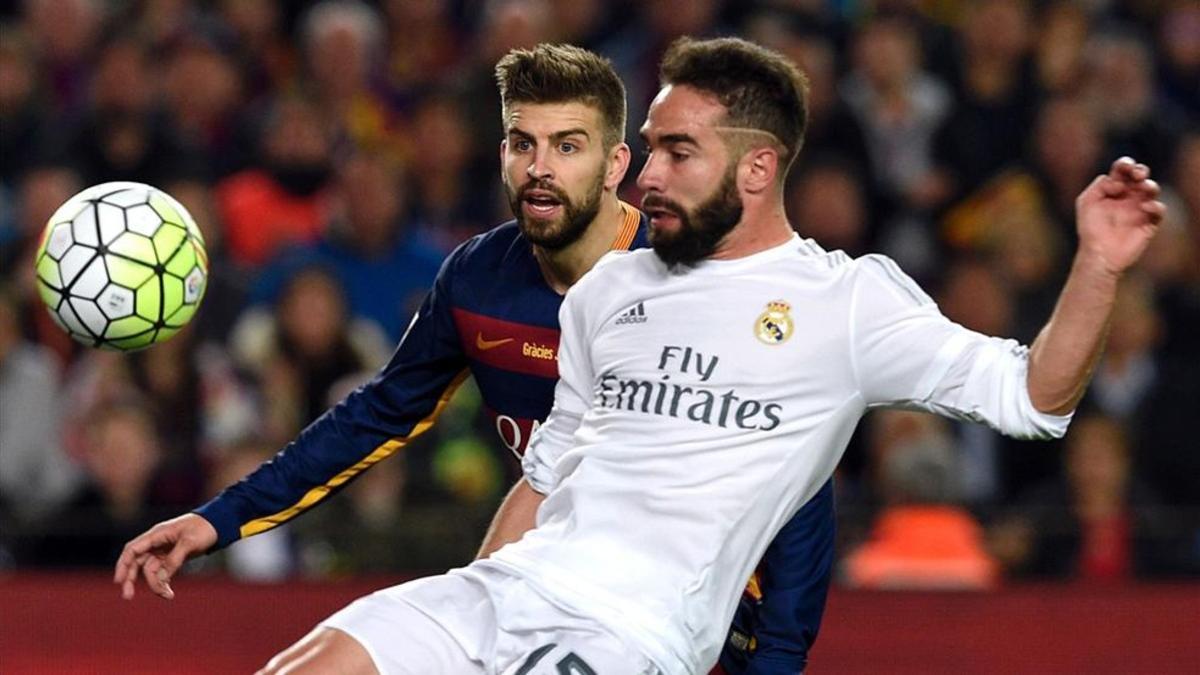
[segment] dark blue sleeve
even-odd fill
[[[218,533],[217,550],[243,537],[266,531],[284,523],[335,493],[371,466],[395,453],[433,424],[451,394],[467,375],[467,367],[452,315],[452,285],[458,252],[447,259],[435,282],[387,365],[371,380],[312,423],[272,459],[195,511],[213,524]]]
[[[720,659],[722,666],[729,675],[795,675],[805,670],[809,650],[816,640],[823,614],[833,567],[835,530],[834,490],[832,477],[781,530],[768,548],[759,567],[759,584],[761,599],[744,598],[738,609],[731,634]],[[746,636],[753,636],[754,649],[747,649]]]

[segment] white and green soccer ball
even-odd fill
[[[204,295],[209,268],[201,232],[184,207],[168,194],[151,186],[132,182],[111,182],[89,187],[62,204],[48,221],[36,257],[37,287],[54,320],[74,339],[90,346],[119,351],[137,351],[167,339],[183,328],[194,315]]]

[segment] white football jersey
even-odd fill
[[[986,337],[947,321],[929,297],[888,258],[874,255],[853,259],[796,237],[787,243],[747,257],[669,269],[650,249],[609,255],[569,291],[561,309],[560,375],[553,411],[533,439],[523,461],[527,482],[547,496],[538,513],[536,528],[494,554],[489,561],[523,577],[560,606],[597,619],[668,673],[703,673],[716,661],[743,586],[776,533],[831,475],[864,411],[877,405],[919,409],[982,422],[1018,437],[1062,436],[1070,419],[1042,414],[1033,408],[1026,390],[1027,350],[1013,341]]]

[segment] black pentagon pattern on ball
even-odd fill
[[[95,347],[142,348],[180,330],[195,312],[195,304],[184,304],[165,317],[167,293],[186,301],[185,287],[193,286],[197,255],[192,252],[203,247],[182,222],[166,219],[152,204],[149,191],[116,185],[112,191],[90,197],[77,213],[64,213],[47,230],[46,249],[37,261],[38,284],[56,322],[76,339]]]

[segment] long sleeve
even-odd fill
[[[1027,385],[1028,349],[1013,340],[985,336],[948,321],[928,296],[888,258],[874,255],[861,258],[851,302],[851,355],[859,387],[868,406],[909,408],[941,414],[952,418],[982,422],[1004,434],[1018,438],[1047,438],[1064,436],[1071,417],[1051,415],[1036,410],[1030,400]]]

